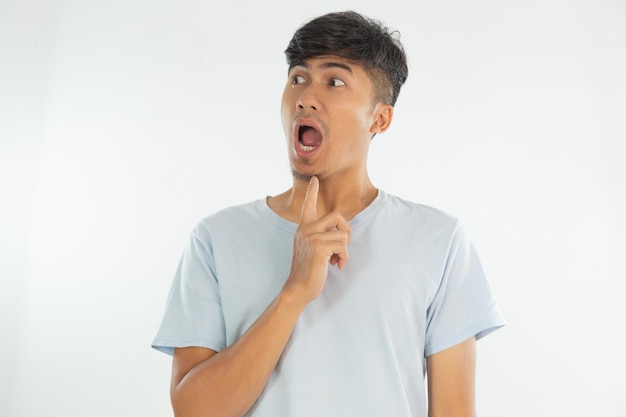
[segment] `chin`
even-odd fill
[[[295,180],[299,180],[307,182],[309,182],[312,177],[315,176],[320,177],[320,174],[314,173],[305,173],[297,171],[296,169],[292,167],[291,170],[292,175]]]

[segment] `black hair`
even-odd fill
[[[353,11],[329,13],[310,20],[298,29],[294,34],[285,51],[289,69],[302,64],[309,59],[326,55],[338,56],[362,65],[373,81],[376,96],[375,100],[394,105],[398,97],[401,87],[407,79],[408,73],[407,61],[403,46],[399,40],[399,32],[395,30],[390,30],[379,21],[367,17]]]

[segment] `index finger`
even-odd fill
[[[319,181],[316,176],[312,176],[309,183],[305,197],[303,202],[301,215],[299,224],[306,224],[311,223],[317,220],[317,200],[319,188]]]

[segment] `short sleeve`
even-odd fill
[[[152,347],[165,353],[172,355],[175,347],[203,347],[218,351],[224,349],[226,337],[218,283],[215,271],[211,242],[208,230],[200,223],[194,229],[181,257],[170,289],[161,324],[152,343]]]
[[[449,248],[439,286],[427,311],[427,318],[425,356],[429,356],[453,346],[475,336],[477,340],[505,325],[505,320],[498,306],[493,292],[486,278],[484,270],[476,250],[463,226],[457,222],[457,226],[451,238]]]

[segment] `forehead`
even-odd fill
[[[320,56],[307,59],[293,66],[289,70],[296,68],[309,70],[311,71],[333,69],[340,69],[354,75],[361,73],[365,74],[365,68],[359,63],[342,57],[330,55],[332,56]]]

